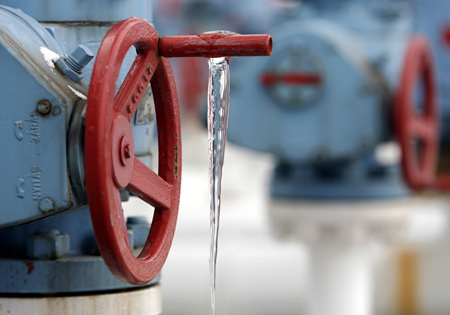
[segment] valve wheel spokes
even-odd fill
[[[130,181],[126,189],[134,194],[144,201],[150,204],[156,208],[165,209],[169,209],[171,205],[171,199],[173,186],[160,177],[152,170],[145,165],[139,160],[135,158],[133,173]],[[154,187],[158,187],[158,189],[154,189]]]
[[[402,154],[402,168],[406,182],[411,189],[418,190],[431,187],[435,180],[435,175],[438,145],[438,113],[436,101],[436,88],[434,76],[431,52],[428,44],[425,38],[417,36],[411,40],[407,50],[402,72],[400,86],[396,96],[396,101],[394,105],[394,117],[395,127]],[[422,113],[417,113],[414,107],[413,99],[415,87],[423,80],[424,88],[424,108]]]
[[[139,18],[131,18],[113,26],[106,36],[99,50],[91,79],[86,116],[85,148],[87,189],[91,216],[97,241],[102,255],[111,272],[122,281],[137,285],[146,284],[157,276],[167,257],[173,237],[178,213],[181,177],[181,139],[179,109],[174,80],[169,61],[158,55],[158,44],[159,36],[149,23]],[[130,123],[150,82],[153,90],[157,119],[159,154],[159,169],[157,174],[134,156],[134,142]],[[129,244],[128,235],[119,192],[123,187],[141,199],[155,207],[151,229],[144,248],[137,258],[135,257]],[[137,50],[137,56],[115,97],[116,83],[122,62],[128,50],[133,44]]]

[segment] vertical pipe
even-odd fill
[[[310,272],[310,290],[308,315],[368,315],[372,314],[372,287],[372,261],[370,253],[370,240],[353,240],[339,230],[337,233],[326,233],[329,231],[321,231],[319,237],[310,248],[311,267]]]

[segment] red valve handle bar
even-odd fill
[[[320,75],[312,73],[286,73],[280,74],[268,73],[264,73],[261,77],[261,83],[265,86],[272,86],[278,83],[281,83],[289,85],[314,85],[319,84],[323,81]]]
[[[247,56],[271,56],[273,43],[270,35],[247,35],[211,33],[209,34],[204,34],[184,36],[167,36],[160,39],[159,44],[159,54],[164,57],[207,57],[211,58],[220,57]]]

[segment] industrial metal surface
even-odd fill
[[[21,9],[26,13],[33,17],[40,22],[63,22],[82,23],[91,22],[95,23],[110,22],[116,22],[134,16],[150,20],[152,16],[152,6],[150,1],[140,0],[130,0],[114,1],[104,0],[92,2],[87,2],[84,0],[72,0],[63,2],[56,0],[44,0],[31,2],[24,0],[14,1],[16,0],[2,0],[1,4]]]
[[[162,313],[163,307],[162,305],[161,286],[153,286],[142,290],[127,291],[118,293],[105,293],[93,295],[58,297],[49,297],[39,298],[35,297],[11,298],[0,297],[0,314],[10,315],[17,314],[28,314],[41,315],[58,314],[71,315],[86,314],[99,315],[103,314],[120,315],[130,314],[149,315],[157,315]]]

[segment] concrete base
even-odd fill
[[[156,315],[162,313],[162,296],[160,286],[156,285],[148,288],[118,293],[79,296],[61,297],[28,297],[24,298],[18,297],[0,297],[0,315],[28,314],[39,315],[57,315],[61,314],[68,315],[94,314],[123,315],[131,314],[136,315]]]

